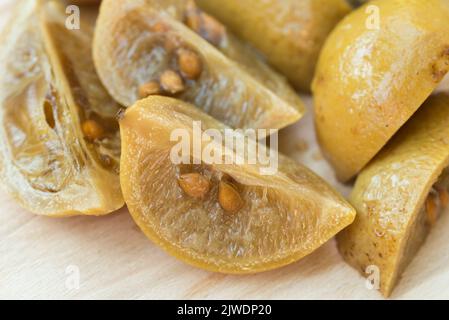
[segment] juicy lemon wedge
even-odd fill
[[[122,143],[121,178],[122,191],[130,212],[137,224],[150,239],[174,256],[188,263],[208,270],[226,273],[250,273],[268,270],[288,264],[308,255],[353,221],[356,212],[343,198],[321,179],[309,170],[284,156],[279,154],[277,173],[262,176],[260,164],[216,164],[199,161],[195,164],[176,164],[170,159],[177,142],[171,140],[172,133],[180,130],[187,132],[193,146],[193,122],[200,121],[202,134],[209,134],[209,129],[217,129],[220,133],[229,128],[192,105],[179,100],[158,96],[151,96],[138,102],[124,113],[120,121]],[[213,153],[218,152],[223,145],[215,141],[208,146]],[[233,154],[235,150],[225,149]],[[198,158],[192,157],[192,163]]]
[[[378,0],[369,2],[370,10],[364,5],[350,14],[340,22],[328,38],[320,56],[313,84],[317,136],[325,154],[335,168],[340,179],[346,181],[356,175],[376,154],[424,102],[435,89],[449,69],[449,0]]]
[[[112,96],[123,105],[129,106],[149,94],[168,95],[193,104],[224,123],[234,128],[281,128],[300,120],[305,108],[301,100],[285,79],[266,65],[263,60],[246,45],[240,41],[210,16],[198,11],[193,2],[181,0],[106,0],[102,3],[95,33],[94,50],[94,59],[100,78]]]
[[[65,24],[67,17],[64,6],[58,1],[23,0],[17,5],[13,20],[4,34],[0,56],[0,144],[0,176],[1,182],[10,195],[21,205],[34,213],[48,216],[101,215],[109,213],[123,206],[118,173],[120,152],[119,128],[115,116],[120,107],[107,93],[96,74],[91,53],[94,19],[81,19],[81,30],[68,30]],[[95,16],[95,10],[82,9],[84,13]]]
[[[355,222],[337,236],[340,251],[347,262],[366,275],[366,268],[371,265],[377,266],[381,273],[380,290],[385,296],[389,296],[407,266],[420,248],[438,217],[448,205],[449,171],[445,168],[449,167],[449,95],[440,94],[430,97],[422,107],[361,173],[358,177],[350,198],[351,202],[357,210]]]

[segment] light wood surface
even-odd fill
[[[4,192],[0,192],[0,298],[46,298],[91,299],[95,298],[158,299],[381,299],[380,293],[366,288],[365,281],[358,273],[343,262],[336,249],[334,239],[309,256],[298,262],[280,269],[255,275],[235,276],[210,273],[189,266],[169,256],[148,240],[135,225],[126,209],[105,217],[77,217],[62,219],[53,219],[33,215],[17,206]],[[393,295],[392,299],[415,298],[449,298],[449,244],[446,233],[449,228],[449,214],[444,214],[425,244],[405,273],[402,280]],[[351,188],[337,184],[332,171],[319,152],[313,132],[312,114],[309,109],[309,114],[298,124],[284,131],[280,136],[282,149],[299,161],[305,163],[346,195]],[[67,282],[73,275],[73,270],[79,270],[79,289],[70,287]],[[0,4],[0,25],[6,20],[2,18],[7,1],[2,0]],[[310,110],[311,98],[306,98]]]

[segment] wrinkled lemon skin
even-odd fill
[[[82,30],[68,30],[65,26],[66,17],[65,8],[57,1],[45,1],[25,0],[19,2],[6,31],[2,36],[0,56],[0,149],[0,181],[3,188],[23,207],[36,214],[54,217],[78,215],[104,215],[120,208],[124,203],[121,193],[118,174],[120,147],[117,122],[113,118],[120,107],[106,92],[96,74],[90,53],[92,36],[93,20],[81,20]],[[93,115],[105,127],[103,139],[89,142],[82,130],[82,122]],[[86,16],[89,10],[84,8]]]
[[[313,84],[314,104],[316,129],[319,142],[326,156],[334,166],[340,179],[346,181],[358,173],[392,136],[422,104],[442,79],[449,67],[449,0],[379,0],[368,3],[377,8],[378,17],[374,11],[365,11],[366,6],[359,8],[342,20],[328,38],[320,56]]]
[[[449,96],[443,94],[430,97],[422,107],[360,174],[350,197],[350,201],[357,211],[355,222],[337,236],[339,250],[346,261],[359,271],[362,275],[367,276],[366,268],[372,264],[380,268],[380,290],[384,296],[389,296],[403,271],[425,239],[430,227],[426,221],[426,215],[420,214],[432,186],[449,163]]]
[[[181,129],[192,134],[192,121],[201,121],[203,133],[212,128],[222,131],[229,128],[191,105],[179,100],[158,96],[151,96],[139,101],[127,110],[120,121],[122,144],[122,157],[120,171],[123,194],[131,215],[146,236],[169,253],[185,262],[209,271],[240,274],[260,272],[280,267],[298,260],[316,249],[352,222],[356,212],[344,199],[320,178],[309,170],[280,154],[278,172],[271,175],[261,176],[258,165],[215,164],[199,165],[195,170],[206,170],[214,176],[210,179],[211,188],[201,200],[185,194],[178,184],[179,165],[174,164],[170,157],[171,150],[178,142],[170,141],[171,131]],[[232,214],[221,207],[219,192],[224,177],[231,177],[235,183],[226,184],[237,192],[242,201],[238,207],[225,205],[226,209],[232,209]]]
[[[344,0],[259,0],[252,1],[230,0],[197,0],[198,5],[208,12],[215,16],[237,35],[252,44],[264,54],[268,62],[288,78],[296,89],[309,92],[319,53],[326,38],[334,27],[351,9],[350,5]]]

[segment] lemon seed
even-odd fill
[[[140,98],[144,98],[149,96],[152,95],[156,95],[161,93],[161,88],[158,82],[156,81],[151,81],[149,82],[144,84],[139,87],[139,94]]]
[[[94,120],[86,120],[82,125],[82,130],[84,134],[87,139],[93,141],[102,138],[104,135],[104,130],[102,126],[97,122]]]
[[[178,183],[182,190],[188,195],[195,198],[203,198],[209,191],[210,187],[210,183],[208,179],[202,175],[198,173],[189,173],[183,174],[178,178]]]
[[[160,77],[160,83],[163,90],[171,94],[175,94],[183,91],[185,88],[184,84],[182,79],[178,73],[172,70],[165,70]]]
[[[201,30],[200,35],[206,40],[215,46],[219,46],[221,43],[225,35],[225,27],[217,20],[208,14],[202,13],[201,19],[202,21]]]
[[[197,79],[200,75],[202,71],[202,67],[200,59],[198,55],[194,52],[190,50],[186,49],[181,49],[177,51],[178,59],[178,64],[181,71],[184,76],[189,79],[193,80]]]
[[[222,181],[221,181],[219,185],[218,198],[219,203],[222,208],[227,212],[232,213],[236,213],[242,208],[244,204],[243,200],[240,195],[236,189],[232,184]]]
[[[435,199],[435,197],[431,194],[430,193],[426,200],[425,204],[425,208],[428,220],[431,226],[435,225],[437,218],[437,207]]]

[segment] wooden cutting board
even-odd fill
[[[381,299],[380,294],[367,288],[364,278],[343,262],[336,249],[334,240],[330,241],[312,254],[298,262],[277,270],[254,275],[239,276],[210,273],[189,266],[171,257],[154,245],[141,233],[125,209],[105,217],[79,217],[56,219],[36,216],[20,208],[4,193],[0,191],[0,298],[45,298],[92,299],[97,298],[114,299],[118,298],[133,299],[333,299]],[[449,245],[445,233],[449,228],[449,216],[447,212],[440,220],[423,247],[405,273],[392,298],[397,299],[415,299],[449,298]],[[314,136],[310,97],[305,97],[309,108],[309,113],[300,123],[283,131],[280,137],[281,149],[300,162],[304,163],[322,176],[344,194],[348,194],[350,187],[339,185],[335,180],[333,171],[321,156]],[[4,23],[9,0],[0,0],[0,25]],[[79,287],[72,281],[79,277]]]

